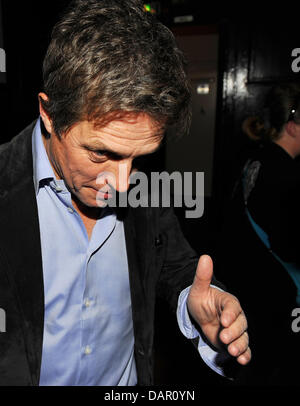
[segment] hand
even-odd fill
[[[202,255],[199,260],[193,284],[188,297],[187,304],[189,312],[192,317],[198,324],[206,337],[212,345],[219,349],[223,348],[225,344],[230,355],[236,358],[239,363],[243,365],[247,364],[251,358],[251,351],[248,345],[249,341],[247,331],[247,321],[243,311],[237,298],[227,292],[223,292],[210,286],[213,274],[213,263],[211,258],[206,255]]]

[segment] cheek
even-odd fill
[[[73,171],[71,175],[73,179],[73,183],[78,187],[83,186],[90,186],[99,189],[107,183],[105,179],[110,179],[111,169],[109,165],[97,163],[97,164],[89,162]]]
[[[92,162],[86,156],[82,154],[77,155],[71,154],[67,154],[65,161],[65,168],[68,175],[70,177],[74,180],[80,181],[89,180],[95,179],[99,170],[99,165]]]
[[[81,167],[74,169],[71,173],[72,176],[75,181],[81,182],[85,182],[94,183],[97,178],[98,174],[98,173],[102,171],[98,168],[92,165],[88,166],[86,165],[85,167]]]

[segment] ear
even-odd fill
[[[38,95],[39,103],[39,107],[40,115],[44,124],[45,128],[49,134],[51,134],[53,133],[53,129],[52,122],[49,116],[46,111],[45,111],[41,102],[41,98],[42,99],[46,101],[48,100],[48,96],[44,93],[39,93]]]
[[[294,138],[300,135],[299,134],[300,126],[295,123],[296,122],[290,121],[287,123],[286,124],[285,129],[289,136],[292,136],[290,137]]]

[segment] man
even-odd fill
[[[163,295],[177,315],[181,331],[194,342],[204,360],[218,372],[217,359],[227,351],[241,364],[247,364],[251,357],[248,340],[246,319],[237,299],[220,289],[220,284],[214,279],[211,259],[205,255],[199,260],[182,235],[177,220],[170,208],[129,208],[122,210],[102,207],[114,189],[120,194],[128,189],[130,172],[136,158],[150,154],[158,149],[167,129],[172,127],[185,133],[189,124],[190,91],[183,67],[183,59],[170,31],[145,11],[139,0],[86,0],[74,1],[54,29],[44,64],[44,91],[39,94],[40,118],[9,143],[1,147],[0,158],[1,223],[0,270],[1,307],[6,311],[7,323],[6,333],[1,334],[0,383],[4,385],[146,385],[153,383],[152,364],[154,309],[156,295]],[[120,166],[127,168],[126,176],[119,176]],[[104,172],[114,175],[98,182]]]

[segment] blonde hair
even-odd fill
[[[274,141],[279,138],[280,138],[280,133],[278,133],[274,127],[273,127],[266,129],[262,120],[257,116],[250,116],[243,121],[242,125],[242,129],[243,131],[251,140],[256,141]]]
[[[284,83],[272,87],[265,100],[261,114],[246,118],[242,124],[242,130],[252,141],[274,141],[280,138],[285,125],[289,121],[293,121],[298,124],[300,124],[300,83]]]

